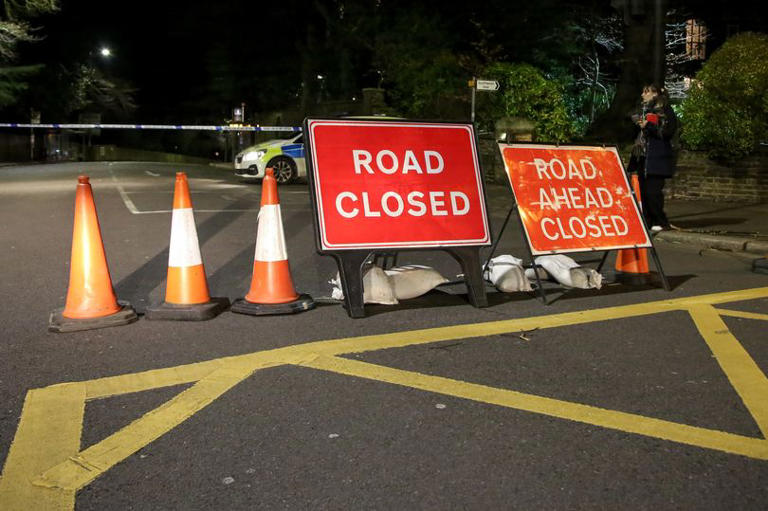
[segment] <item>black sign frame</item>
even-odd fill
[[[519,226],[530,263],[529,267],[533,268],[538,287],[537,291],[545,306],[548,302],[537,270],[538,266],[535,262],[532,245],[525,228],[513,186],[507,172],[506,163],[499,143],[497,147],[504,166],[505,180],[509,188],[513,201],[489,254],[482,267],[487,268],[502,237],[512,213],[516,212]],[[644,230],[650,243],[650,247],[638,246],[621,249],[604,249],[596,248],[564,252],[570,254],[578,254],[603,252],[603,256],[596,270],[600,272],[610,252],[628,249],[640,250],[644,249],[650,252],[664,289],[668,292],[672,290],[667,276],[664,271],[648,226],[642,213],[641,201],[637,198],[633,185],[629,183],[632,199],[640,213],[639,217]],[[615,149],[618,155],[618,146],[605,144],[589,146],[577,143],[565,143],[555,144],[544,142],[513,142],[504,142],[506,146],[525,145],[533,145],[566,147],[595,147]],[[646,276],[635,277],[632,273],[624,275],[616,275],[615,279],[630,285],[646,284]],[[619,156],[618,161],[625,175],[629,175],[621,158]],[[538,256],[564,253],[556,250],[545,254],[539,253]]]
[[[365,308],[363,292],[363,279],[362,272],[364,263],[373,255],[386,254],[396,254],[400,252],[441,250],[447,252],[460,264],[467,288],[469,302],[474,306],[480,308],[489,306],[482,274],[482,260],[480,256],[480,248],[492,246],[493,236],[488,211],[484,177],[474,125],[465,121],[454,122],[448,121],[426,121],[395,119],[352,119],[324,117],[307,117],[303,123],[304,141],[306,154],[307,176],[309,184],[315,234],[316,251],[321,255],[333,257],[337,264],[344,297],[344,305],[349,316],[353,318],[365,318]],[[323,247],[318,205],[316,197],[317,191],[313,154],[314,141],[308,125],[312,121],[336,121],[368,123],[372,121],[381,122],[424,124],[460,124],[470,127],[480,175],[481,198],[485,209],[485,220],[488,227],[488,241],[477,245],[404,248],[328,249]]]

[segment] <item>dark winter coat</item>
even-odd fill
[[[659,124],[653,124],[648,122],[642,130],[646,145],[645,150],[646,161],[645,166],[646,176],[672,177],[675,171],[675,158],[671,142],[677,130],[678,122],[676,115],[669,105],[665,105],[661,108],[657,107],[646,110],[647,113],[656,113],[659,117]]]

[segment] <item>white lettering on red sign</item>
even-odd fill
[[[463,192],[455,191],[448,192],[450,203],[446,205],[445,192],[435,191],[430,191],[427,199],[422,192],[412,191],[404,197],[397,192],[391,191],[384,193],[378,201],[371,199],[368,192],[360,192],[360,198],[353,192],[345,191],[338,194],[335,202],[337,212],[345,218],[354,218],[361,212],[365,217],[380,217],[382,213],[390,217],[398,217],[404,214],[415,217],[424,216],[429,210],[433,216],[442,216],[449,215],[462,216],[468,214],[470,210],[469,198]],[[363,211],[354,205],[362,200]],[[406,202],[411,207],[406,208]]]
[[[618,215],[589,215],[584,218],[570,217],[565,222],[560,218],[543,218],[540,223],[542,232],[547,239],[554,241],[561,239],[565,240],[590,237],[594,238],[620,236],[627,234],[627,223]],[[559,211],[575,209],[611,208],[614,204],[613,196],[607,188],[599,186],[593,188],[585,187],[560,187],[551,186],[540,188],[538,205],[540,210],[547,209]],[[533,162],[538,179],[549,182],[566,181],[583,181],[596,180],[599,171],[589,159],[581,159],[577,162],[569,158],[565,162],[555,157],[547,161],[540,158],[534,158]]]
[[[362,174],[364,170],[367,174],[373,174],[377,171],[389,175],[397,173],[400,169],[400,161],[395,153],[389,150],[382,150],[375,154],[375,164],[372,168],[373,156],[369,151],[364,150],[354,149],[352,155],[354,162],[355,174]],[[403,159],[402,173],[415,172],[419,174],[439,174],[444,169],[444,161],[442,156],[439,152],[427,150],[423,152],[423,158],[421,163],[417,158],[413,150],[406,150]]]
[[[551,252],[572,252],[584,250],[618,248],[625,246],[649,246],[650,242],[632,197],[625,173],[615,150],[597,147],[565,147],[519,144],[499,145],[532,250],[535,254]]]
[[[404,212],[408,215],[418,217],[423,216],[429,211],[434,216],[456,215],[461,216],[469,213],[470,202],[466,194],[459,191],[449,191],[450,209],[445,206],[445,191],[430,191],[426,203],[424,193],[412,190],[405,198],[399,193],[394,191],[387,191],[381,197],[373,199],[373,208],[371,204],[371,198],[368,192],[359,193],[364,207],[363,215],[367,217],[379,217],[383,211],[388,217],[400,217]],[[355,174],[373,174],[377,172],[389,175],[413,172],[420,174],[439,174],[443,171],[445,163],[442,155],[438,151],[424,150],[420,161],[412,150],[406,150],[401,160],[393,151],[385,149],[377,152],[375,157],[367,150],[353,149],[351,155]],[[336,198],[336,208],[338,213],[345,218],[355,218],[361,210],[357,208],[344,208],[343,199],[348,199],[356,203],[359,197],[351,191],[341,191]],[[413,208],[405,209],[406,202]],[[391,202],[395,204],[393,209]]]
[[[323,248],[348,248],[388,246],[396,247],[481,245],[490,243],[482,184],[472,127],[465,124],[439,124],[398,122],[309,120],[308,128],[315,186],[314,192],[318,208],[318,221]]]

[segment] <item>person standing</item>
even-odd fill
[[[643,213],[647,224],[653,232],[672,229],[664,210],[664,199],[663,190],[666,180],[674,175],[675,169],[674,153],[671,142],[676,132],[678,123],[676,115],[671,107],[665,90],[656,84],[644,86],[641,96],[641,110],[631,118],[640,128],[630,160],[629,171],[637,173],[639,178]]]

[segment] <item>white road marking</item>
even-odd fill
[[[152,172],[147,170],[145,170],[145,173],[148,175],[155,177],[160,177],[161,175],[162,174]]]
[[[167,214],[172,213],[172,209],[164,210],[160,210],[142,211],[138,209],[122,185],[118,180],[111,168],[110,171],[111,177],[127,209],[134,215],[151,214]],[[258,208],[256,209],[237,209],[215,210],[196,209],[195,211],[199,213],[223,213],[228,212],[232,213],[253,212],[258,212]]]
[[[111,178],[115,185],[127,209],[134,215],[153,214],[167,214],[172,213],[172,209],[156,210],[142,211],[137,208],[135,204],[129,196],[130,193],[145,193],[143,192],[127,192],[117,178],[113,170],[110,169]],[[195,213],[258,213],[259,208],[251,209],[195,209]],[[297,195],[304,195],[308,194],[308,190],[284,190],[279,192],[280,194]],[[145,173],[155,176],[160,176],[160,174],[155,174],[145,170]],[[207,193],[204,191],[199,191],[193,193]]]
[[[201,209],[194,209],[195,213],[230,213],[241,212],[258,213],[258,209],[229,209],[223,210]],[[165,214],[172,213],[172,210],[158,210],[140,211],[132,211],[130,212],[137,215],[148,214]]]
[[[125,205],[129,211],[133,214],[139,214],[142,213],[138,210],[133,202],[125,191],[123,187],[119,182],[112,169],[110,169],[111,178],[115,184],[122,199]]]

